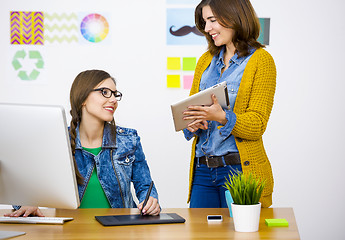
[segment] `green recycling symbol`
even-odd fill
[[[35,67],[29,74],[25,71],[23,70],[19,70],[23,67],[19,60],[24,60],[27,56],[27,54],[24,49],[16,52],[12,62],[12,65],[17,72],[17,70],[19,71],[18,76],[21,80],[36,80],[39,75],[40,74],[39,69],[43,69],[44,63],[41,55],[40,52],[33,50],[28,51],[29,53],[29,59],[35,61],[36,61],[35,66]]]

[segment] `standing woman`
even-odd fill
[[[113,115],[118,106],[118,101],[122,99],[122,94],[117,90],[115,80],[106,72],[99,70],[89,70],[80,73],[75,79],[70,90],[70,96],[71,112],[72,118],[70,128],[70,134],[71,144],[77,178],[80,203],[80,208],[134,208],[135,204],[132,197],[130,187],[131,182],[133,182],[136,194],[140,204],[136,207],[145,214],[152,215],[158,215],[160,212],[160,207],[158,203],[158,195],[155,187],[152,188],[151,194],[147,203],[142,210],[142,206],[152,180],[150,174],[137,131],[132,129],[116,126]],[[43,216],[40,210],[36,207],[23,206],[7,216],[25,216],[32,215]]]
[[[226,208],[224,181],[230,172],[232,174],[236,171],[250,172],[267,181],[260,201],[263,207],[268,207],[272,204],[273,178],[271,166],[266,154],[263,144],[262,136],[265,131],[273,105],[276,82],[276,68],[272,57],[257,40],[260,30],[259,21],[249,0],[202,0],[195,10],[195,19],[197,28],[205,35],[208,42],[208,51],[201,56],[196,67],[193,83],[190,93],[191,95],[221,82],[227,82],[230,105],[230,109],[222,109],[215,96],[211,96],[214,104],[208,107],[198,106],[190,106],[185,113],[184,119],[193,120],[184,131],[185,137],[188,141],[194,137],[190,168],[190,190],[188,198],[191,208]]]

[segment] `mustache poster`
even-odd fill
[[[195,26],[194,17],[194,8],[167,8],[167,25],[166,29],[167,39],[167,45],[207,45],[206,39],[203,34],[199,32]]]
[[[190,34],[188,33],[193,33],[200,36],[204,36],[203,35],[196,27],[197,26],[192,27],[188,26],[184,26],[177,30],[175,31],[171,29],[175,26],[171,26],[169,30],[170,34],[172,34],[174,36],[184,36]]]

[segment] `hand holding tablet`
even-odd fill
[[[189,120],[182,119],[185,117],[183,113],[188,110],[188,106],[210,106],[213,104],[212,95],[216,97],[221,107],[225,109],[229,109],[230,105],[228,95],[227,86],[227,82],[223,82],[209,88],[199,92],[181,101],[171,105],[171,108],[174,121],[175,129],[177,132],[187,127],[191,123],[195,119]]]

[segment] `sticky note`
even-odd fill
[[[192,84],[193,80],[193,75],[184,75],[183,78],[183,88],[186,89],[191,89]]]
[[[183,70],[186,71],[194,71],[196,66],[196,58],[194,57],[184,57],[183,60]]]
[[[265,219],[265,222],[268,227],[288,227],[289,225],[288,221],[285,219]]]
[[[167,87],[170,88],[180,88],[180,75],[167,75]]]
[[[180,57],[168,57],[167,60],[167,69],[170,70],[180,70],[181,68],[181,62]]]

